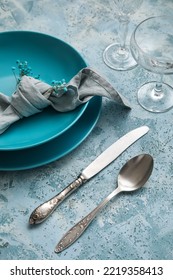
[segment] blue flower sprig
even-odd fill
[[[60,81],[53,80],[51,84],[52,84],[53,92],[53,93],[61,95],[66,92],[67,92],[67,89],[65,79],[63,79]]]
[[[17,84],[20,82],[22,77],[26,75],[27,76],[33,76],[32,68],[29,66],[27,61],[22,61],[18,60],[16,61],[18,72],[18,77],[16,74],[16,67],[12,67],[12,70],[16,80]],[[52,92],[55,94],[61,95],[68,91],[67,90],[65,79],[60,80],[62,81],[57,80],[53,80],[51,84],[52,84]],[[40,75],[38,75],[33,78],[37,79],[40,79]]]
[[[26,75],[27,76],[33,76],[32,68],[29,66],[27,61],[23,61],[17,60],[16,62],[18,70],[19,74],[18,72],[18,76],[17,78],[16,71],[16,67],[12,67],[12,70],[15,77],[17,83],[19,83],[21,80],[22,76]],[[33,78],[39,79],[40,77],[40,75],[38,75]]]

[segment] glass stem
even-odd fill
[[[120,42],[119,55],[127,57],[128,55],[128,50],[126,48],[126,41],[128,30],[129,18],[127,17],[119,17],[119,36]]]
[[[156,82],[155,88],[154,91],[155,89],[155,94],[158,95],[160,95],[162,92],[163,76],[164,75],[163,72],[160,76],[160,78],[158,82]]]

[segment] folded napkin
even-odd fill
[[[90,100],[94,96],[99,96],[106,97],[114,101],[119,104],[124,106],[130,108],[128,101],[115,90],[110,83],[93,70],[89,68],[84,68],[67,83],[63,82],[58,85],[54,86],[48,84],[38,79],[26,75],[22,76],[18,84],[15,92],[9,97],[0,92],[0,134],[2,134],[11,124],[24,117],[28,117],[34,114],[41,112],[46,106],[51,106],[59,112],[65,112],[73,110],[80,105]]]

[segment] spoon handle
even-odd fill
[[[116,195],[122,191],[118,188],[117,188],[108,196],[93,210],[86,216],[82,219],[65,234],[59,242],[56,247],[55,250],[56,253],[60,253],[61,252],[75,242],[83,233],[87,228],[92,221],[96,216],[99,211],[101,211],[104,206]]]
[[[81,175],[79,175],[79,177],[65,188],[62,191],[52,198],[39,206],[32,212],[29,219],[29,223],[32,224],[38,224],[42,222],[49,217],[50,214],[56,209],[59,204],[75,190],[79,187],[84,183],[86,182],[86,179]]]

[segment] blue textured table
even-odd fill
[[[117,32],[118,24],[109,1],[103,0],[87,0],[75,1],[52,0],[39,0],[34,2],[31,12],[19,16],[16,12],[12,15],[9,10],[0,10],[1,22],[0,31],[13,30],[30,30],[47,33],[63,40],[75,47],[87,61],[89,65],[96,69],[106,77],[119,92],[126,96],[133,106],[131,112],[117,107],[110,101],[103,99],[101,115],[97,124],[85,141],[76,149],[61,159],[44,166],[30,170],[18,171],[0,171],[0,259],[77,259],[173,259],[173,142],[172,131],[173,109],[160,115],[147,112],[138,105],[136,96],[137,90],[144,82],[156,79],[155,75],[144,70],[138,66],[131,71],[121,72],[115,71],[109,68],[103,63],[102,54],[105,47],[117,39]],[[79,240],[61,254],[54,254],[54,247],[64,233],[91,210],[114,189],[119,170],[128,159],[140,153],[150,153],[154,158],[154,169],[152,175],[144,188],[134,194],[123,194],[111,201],[97,217],[92,224]],[[92,160],[117,139],[128,131],[142,125],[148,125],[150,129],[149,133],[133,145],[108,167],[65,200],[48,220],[38,226],[30,227],[28,223],[29,215],[34,208],[61,190],[75,178]],[[173,16],[173,0],[146,0],[137,13],[133,15],[129,28],[130,33],[139,22],[149,16],[164,14]],[[165,77],[165,81],[173,85],[173,79],[171,75]]]

